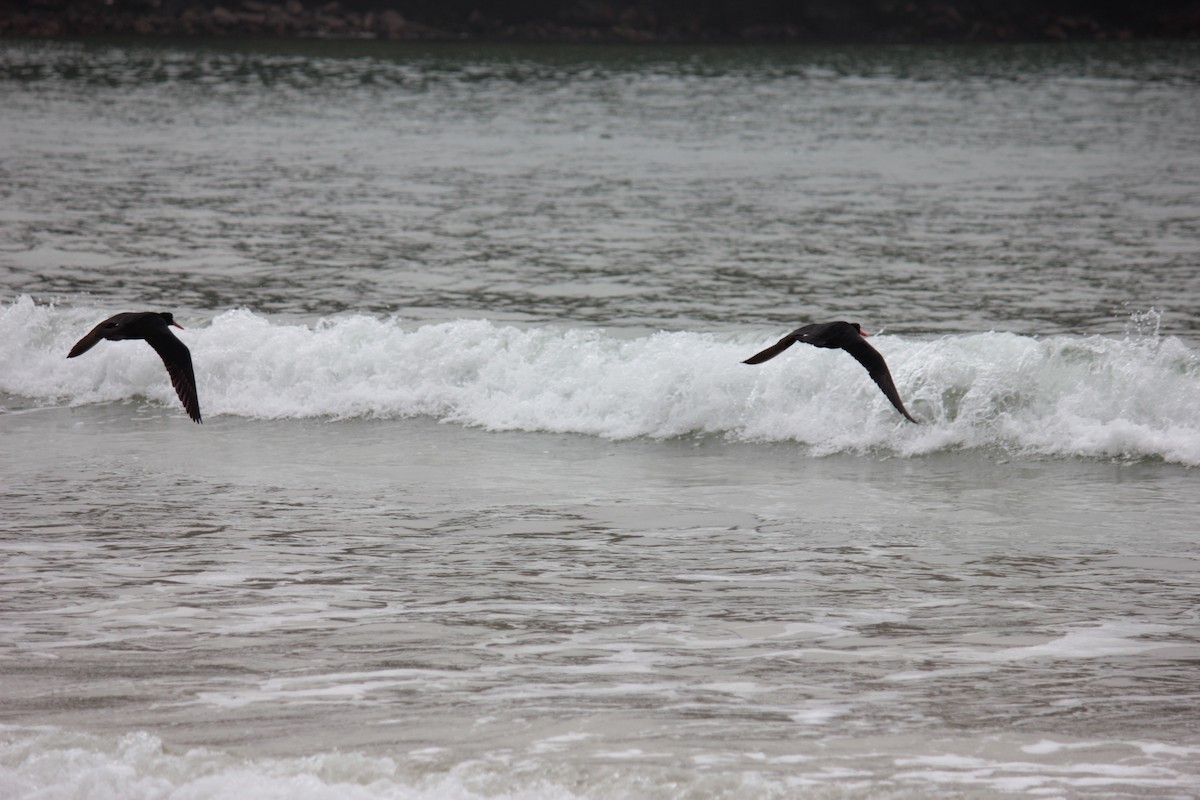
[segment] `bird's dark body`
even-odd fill
[[[747,359],[742,363],[759,364],[775,357],[797,342],[801,342],[822,348],[835,349],[844,349],[865,367],[870,375],[897,410],[909,421],[917,423],[904,406],[900,398],[883,356],[866,342],[859,323],[837,322],[816,323],[803,326],[790,333],[775,344]]]
[[[172,313],[160,312],[123,312],[115,315],[101,322],[73,346],[67,357],[73,358],[83,354],[103,340],[144,340],[158,353],[164,364],[178,396],[191,419],[198,423],[202,423],[191,356],[187,347],[171,333],[170,326],[183,327],[173,320]]]

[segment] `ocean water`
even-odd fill
[[[711,48],[425,47],[367,42],[0,42],[0,798],[1191,798],[1200,793],[1200,563],[1196,555],[1200,497],[1200,48],[1190,43],[975,47]],[[153,350],[139,342],[106,342],[70,361],[69,347],[108,314],[138,309],[174,311],[194,360],[204,425],[188,421]],[[847,354],[800,346],[759,367],[739,363],[799,324],[843,318],[864,324],[919,425],[906,423]]]

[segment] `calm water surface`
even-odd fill
[[[0,42],[0,797],[573,798],[1192,798],[1200,791],[1200,576],[1194,526],[1200,512],[1200,48],[1190,44],[975,48],[536,48],[338,43]],[[109,342],[68,363],[68,347],[107,313],[143,308],[173,309],[195,358],[205,425],[188,422],[149,347]],[[754,369],[737,363],[800,322],[848,317],[871,329],[921,427],[900,420],[851,358],[806,348]]]
[[[1174,331],[1194,337],[1200,329],[1197,198],[1200,193],[1200,114],[1194,45],[1078,47],[773,49],[421,48],[377,44],[174,47],[7,43],[0,52],[3,77],[6,292],[216,310],[234,307],[299,314],[366,311],[442,319],[451,314],[670,328],[758,324],[854,313],[897,331],[1123,332],[1129,312],[1166,307]]]

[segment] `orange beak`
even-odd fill
[[[172,320],[172,325],[180,329],[184,329],[184,326],[183,326],[177,322],[173,321]]]
[[[868,337],[870,334],[860,328],[859,332],[862,337]]]

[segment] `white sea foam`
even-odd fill
[[[509,791],[495,791],[475,785],[469,770],[443,772],[430,775],[415,774],[391,758],[329,752],[303,758],[246,760],[202,748],[168,753],[158,738],[145,733],[133,733],[114,740],[47,730],[35,735],[10,730],[0,742],[0,796],[13,799],[146,800],[171,797],[210,800],[253,797],[259,800],[470,800],[481,798],[527,798],[531,800],[567,800],[581,796],[552,782],[511,782]]]
[[[1069,630],[1062,635],[1042,644],[1028,646],[1007,648],[992,652],[972,652],[971,658],[994,662],[1019,661],[1030,659],[1079,659],[1138,654],[1166,648],[1172,645],[1148,637],[1175,632],[1172,626],[1149,623],[1132,620],[1114,620]]]
[[[909,457],[954,448],[999,448],[1017,453],[1102,458],[1151,458],[1189,465],[1200,465],[1200,355],[1177,338],[1152,333],[1121,338],[1058,336],[1043,339],[994,332],[923,339],[880,336],[873,340],[887,358],[906,405],[927,424],[913,427],[897,414],[855,361],[844,354],[797,346],[769,364],[752,367],[739,363],[781,332],[752,331],[734,336],[682,331],[628,338],[598,329],[510,326],[477,319],[421,326],[361,315],[308,325],[287,324],[244,310],[221,313],[209,321],[183,319],[190,328],[179,334],[192,350],[204,415],[262,418],[398,418],[420,416],[493,430],[569,432],[617,439],[715,434],[741,441],[802,443],[815,454],[880,450]],[[144,346],[108,342],[75,361],[64,357],[72,343],[113,309],[46,306],[23,297],[0,307],[0,391],[44,402],[77,405],[144,398],[173,407],[178,405],[158,357]]]
[[[592,735],[569,732],[537,741],[518,751],[510,747],[478,758],[455,759],[450,751],[427,747],[385,756],[333,749],[298,757],[247,757],[206,748],[173,748],[146,731],[108,737],[53,729],[0,726],[0,796],[10,800],[155,800],[159,798],[293,800],[559,800],[611,798],[722,797],[732,800],[804,796],[816,800],[907,800],[962,796],[1115,797],[1193,797],[1196,750],[1139,741],[1038,741],[1022,748],[1019,739],[944,740],[914,747],[911,737],[898,738],[891,746],[876,739],[866,753],[859,746],[849,751],[834,747],[779,753],[734,747],[681,759],[674,752],[607,747]]]

